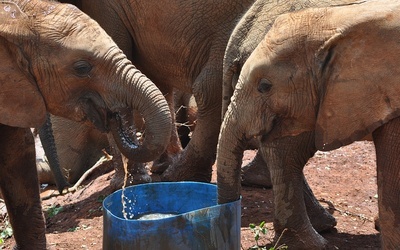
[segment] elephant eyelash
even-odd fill
[[[92,65],[89,62],[81,60],[82,61],[78,61],[74,64],[73,68],[77,76],[82,77],[90,77],[89,73],[90,73],[92,69]]]
[[[272,87],[272,84],[267,79],[263,78],[259,81],[258,87],[257,88],[258,92],[262,93],[266,93],[270,91]]]

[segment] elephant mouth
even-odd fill
[[[95,94],[89,94],[80,100],[81,106],[84,113],[84,121],[88,121],[100,131],[104,133],[112,133],[118,147],[125,156],[130,156],[130,152],[138,149],[140,145],[136,135],[136,130],[133,121],[133,111],[129,108],[118,108],[114,110],[107,109],[102,99]]]
[[[86,117],[82,120],[86,120],[88,121],[92,124],[99,130],[104,133],[108,132],[109,131],[108,120],[108,113],[102,100],[100,105],[97,100],[99,99],[97,98],[95,99],[91,97],[88,96],[83,98],[80,101],[82,110]]]
[[[129,125],[125,116],[126,116],[126,112],[115,112],[109,114],[108,119],[110,122],[110,130],[112,131],[120,138],[124,145],[130,145],[130,149],[134,149],[138,148],[138,143],[136,135],[136,131],[134,127]]]
[[[273,118],[268,121],[265,121],[262,127],[257,133],[253,133],[250,138],[257,138],[255,137],[261,138],[261,141],[264,142],[271,141],[276,138],[276,135],[280,133],[281,127],[281,120],[274,116]]]

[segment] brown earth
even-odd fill
[[[318,152],[309,162],[305,168],[305,174],[315,194],[322,204],[333,213],[338,223],[334,231],[322,234],[335,249],[380,249],[379,232],[374,229],[374,218],[378,212],[377,203],[375,153],[372,142],[357,142],[351,145],[329,152]],[[50,249],[102,249],[102,199],[113,191],[108,186],[114,171],[105,171],[110,168],[107,162],[85,181],[77,192],[42,199],[47,223],[47,239]],[[258,225],[261,221],[265,221],[268,229],[267,235],[261,235],[259,242],[261,246],[270,243],[274,233],[272,225],[273,205],[272,191],[268,189],[249,187],[243,187],[241,241],[242,249],[248,249],[255,245],[254,234],[249,227],[250,222]],[[9,238],[1,245],[0,249],[10,249],[13,243],[13,238]],[[254,151],[245,151],[244,164],[248,162],[254,155]],[[43,198],[52,193],[58,193],[48,188],[41,193]],[[55,208],[61,209],[55,216],[51,216],[51,210],[54,215]],[[4,225],[4,212],[3,219],[0,223],[0,227]],[[0,211],[4,208],[4,204],[0,204]],[[215,181],[215,173],[212,180]]]

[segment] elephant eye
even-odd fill
[[[81,77],[87,77],[92,69],[92,67],[90,63],[86,61],[80,60],[82,61],[77,61],[73,66],[73,68],[76,74],[77,75]]]
[[[266,79],[264,78],[260,80],[259,83],[257,90],[261,93],[265,93],[269,91],[272,88],[272,84]]]

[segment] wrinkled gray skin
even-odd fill
[[[212,166],[215,160],[217,140],[221,122],[222,72],[222,61],[227,42],[232,31],[240,17],[255,0],[192,1],[180,0],[149,1],[145,0],[93,0],[77,1],[69,0],[97,21],[116,42],[140,70],[153,80],[164,94],[172,111],[174,107],[173,94],[174,88],[186,93],[193,94],[198,107],[196,130],[192,134],[191,140],[183,151],[175,128],[172,132],[171,142],[163,156],[153,164],[152,171],[163,172],[162,179],[167,181],[194,180],[207,182],[211,180]],[[57,142],[58,148],[66,152],[58,154],[61,168],[70,168],[68,162],[74,157],[73,162],[87,161],[78,156],[62,142]],[[85,135],[75,135],[79,138],[88,138],[88,134],[93,133],[88,129],[82,129],[77,126],[71,129]],[[54,128],[54,133],[61,133],[62,128]],[[54,137],[68,137],[67,143],[72,137],[60,135]],[[86,148],[84,143],[80,148]]]
[[[316,150],[332,150],[361,139],[372,132],[377,158],[379,209],[383,249],[394,249],[400,245],[399,229],[400,207],[398,196],[400,189],[398,179],[400,175],[399,162],[399,120],[400,100],[397,96],[400,90],[398,60],[400,34],[398,26],[400,5],[398,1],[364,1],[358,3],[331,8],[313,9],[280,16],[272,27],[244,64],[231,103],[228,108],[221,130],[217,156],[219,202],[223,203],[238,199],[240,194],[240,166],[243,146],[248,138],[259,136],[261,144],[260,151],[270,168],[274,192],[275,214],[274,226],[278,235],[286,229],[281,239],[291,249],[321,249],[329,246],[326,240],[314,230],[307,215],[302,189],[304,179],[303,166],[298,164],[298,157],[303,158],[308,156],[297,151],[307,148],[311,149],[311,155]],[[285,164],[269,164],[283,159],[289,163]]]
[[[14,0],[0,2],[0,82],[1,86],[0,97],[0,133],[2,140],[0,147],[0,189],[6,205],[16,244],[15,249],[46,249],[45,226],[39,195],[39,186],[35,164],[35,148],[34,139],[30,128],[39,128],[44,123],[48,112],[78,122],[90,124],[113,137],[121,152],[142,162],[150,161],[160,155],[165,149],[170,139],[171,119],[168,104],[159,89],[137,69],[133,65],[101,27],[76,7],[51,1],[27,0]],[[129,114],[128,110],[136,110],[142,114],[147,123],[148,134],[141,145],[130,143],[135,138],[130,138],[126,126],[129,116],[125,119],[121,114]]]
[[[241,19],[233,31],[227,46],[224,59],[223,72],[223,99],[222,114],[225,114],[244,63],[271,27],[277,16],[284,13],[295,11],[310,7],[321,7],[333,5],[338,5],[355,2],[355,0],[333,0],[322,1],[318,0],[282,1],[264,1],[258,0],[252,6]],[[255,159],[247,165],[242,168],[241,181],[243,185],[270,187],[272,186],[271,179],[268,167],[270,164],[283,166],[294,165],[301,169],[305,164],[314,154],[316,150],[313,144],[306,146],[308,141],[312,140],[312,132],[308,136],[304,135],[288,140],[283,140],[273,145],[281,150],[278,157],[264,153],[266,159],[265,162],[260,152],[265,151],[264,147],[271,147],[264,142],[259,144],[259,138],[256,140],[260,147]],[[319,232],[327,230],[335,226],[337,221],[324,209],[319,204],[308,185],[304,177],[304,183],[305,181],[304,194],[308,214],[314,228]],[[294,145],[299,145],[297,149]]]

